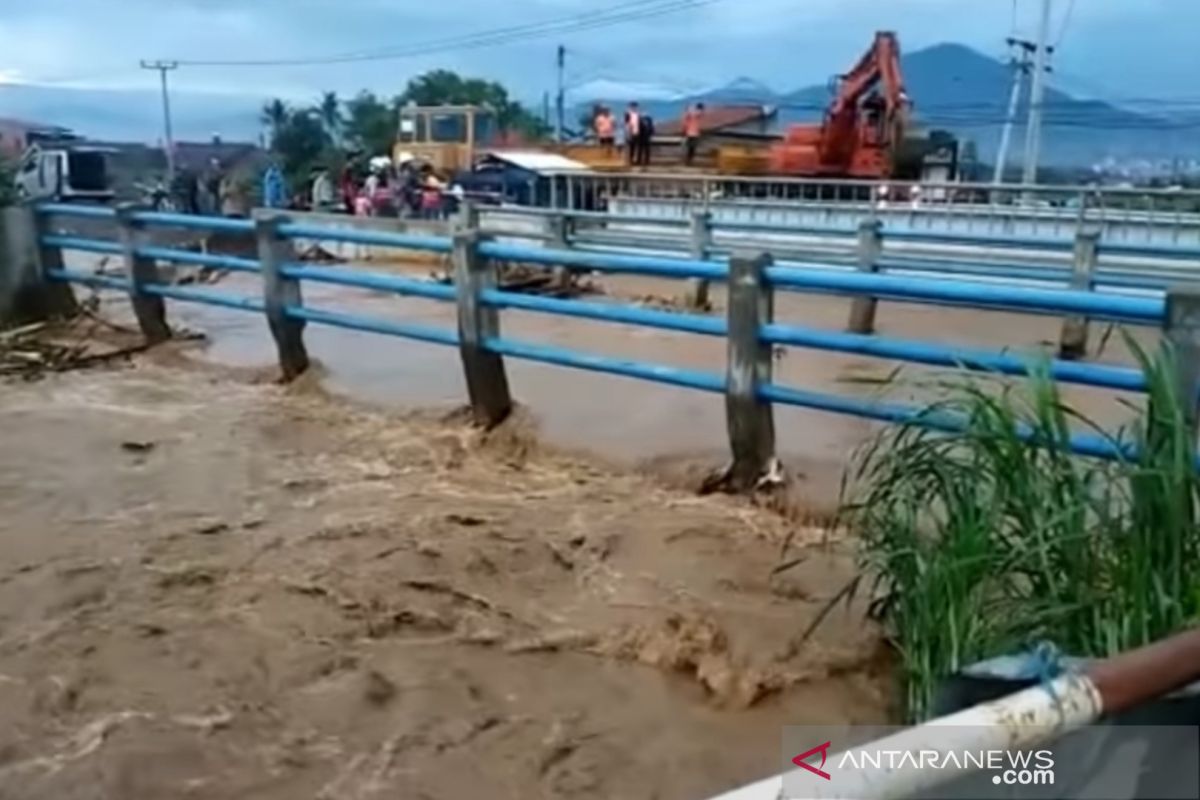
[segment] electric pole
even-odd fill
[[[565,94],[565,87],[564,80],[566,47],[561,45],[557,48],[557,85],[556,108],[556,141],[560,143],[564,141]]]
[[[1026,76],[1029,74],[1030,64],[1029,57],[1035,47],[1034,43],[1009,37],[1008,44],[1012,47],[1018,48],[1018,52],[1012,57],[1011,64],[1014,72],[1013,81],[1007,112],[996,159],[993,183],[998,186],[1004,182],[1004,175],[1007,165],[1013,130]]]
[[[1041,150],[1041,139],[1045,93],[1045,79],[1049,55],[1049,35],[1052,0],[1042,0],[1042,8],[1036,46],[1031,89],[1030,107],[1025,147],[1023,181],[1027,185],[1036,184]]]
[[[148,70],[156,70],[160,73],[165,139],[164,145],[167,169],[167,184],[171,185],[175,176],[175,156],[171,117],[168,82],[168,72],[177,69],[179,65],[177,61],[148,61],[142,60],[141,67]]]

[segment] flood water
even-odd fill
[[[618,462],[722,462],[726,452],[723,397],[621,377],[509,359],[505,360],[514,397],[531,410],[545,439],[558,446],[583,449]],[[466,392],[458,355],[453,348],[311,324],[305,332],[310,354],[322,364],[329,389],[363,401],[398,409],[457,406],[465,402]],[[504,335],[532,342],[565,346],[574,350],[723,373],[726,342],[715,338],[507,310],[501,319]],[[878,317],[879,332],[902,338],[1030,353],[1058,338],[1058,318],[881,302]],[[775,381],[781,385],[857,397],[922,403],[937,396],[932,388],[910,385],[950,371],[903,365],[898,382],[885,389],[880,386],[900,365],[886,360],[788,348],[777,357]],[[776,422],[779,452],[790,469],[807,476],[811,493],[827,497],[834,491],[852,452],[880,428],[878,424],[847,416],[776,406]],[[223,364],[257,366],[273,364],[276,352],[261,316],[212,307],[172,303],[171,320],[205,331],[211,340],[206,356]],[[306,305],[454,329],[454,309],[448,304],[330,285],[305,284]],[[776,302],[777,321],[841,331],[850,309],[847,298],[779,293]],[[1115,392],[1071,386],[1065,393],[1072,403],[1098,422],[1112,428],[1126,421],[1129,413]],[[676,296],[684,289],[679,282],[621,276],[603,278],[603,290],[615,299]],[[255,276],[233,275],[220,283],[221,290],[256,296],[260,290]],[[1119,334],[1112,334],[1100,361],[1128,362]],[[1093,322],[1093,352],[1107,325]],[[1145,329],[1136,332],[1139,339],[1152,343],[1158,334]],[[717,289],[713,301],[723,310],[725,297]],[[409,268],[422,275],[429,269]]]

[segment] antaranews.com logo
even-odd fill
[[[885,770],[891,772],[908,769],[917,770],[951,770],[955,772],[974,771],[992,774],[991,781],[994,785],[1017,786],[1052,786],[1055,778],[1053,752],[1045,749],[1032,751],[984,750],[912,750],[880,749],[869,746],[850,748],[834,756],[829,771],[825,771],[833,741],[827,741],[791,758],[793,764],[823,780],[832,782],[836,773],[851,770]]]

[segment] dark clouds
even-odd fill
[[[612,5],[608,0],[164,0],[0,0],[0,76],[34,79],[79,79],[101,85],[146,85],[150,77],[135,69],[138,58],[222,59],[316,56],[410,45],[488,29],[571,15]],[[1010,29],[1011,0],[725,0],[715,5],[661,18],[561,37],[571,52],[569,71],[572,84],[602,79],[692,88],[747,75],[784,89],[822,81],[854,58],[877,28],[896,28],[908,50],[947,40],[960,41],[997,56]],[[1200,20],[1200,3],[1195,0],[1075,0],[1076,8],[1059,56],[1065,73],[1084,76],[1098,88],[1118,94],[1198,95],[1189,87],[1200,67],[1200,56],[1188,41]],[[525,97],[536,97],[553,85],[553,50],[559,39],[542,39],[496,47],[459,50],[401,60],[334,66],[262,69],[185,69],[176,76],[179,87],[267,94],[310,95],[324,89],[394,91],[419,70],[442,66],[505,80]],[[1036,0],[1019,0],[1020,27],[1032,29]],[[1069,0],[1057,0],[1056,31]]]

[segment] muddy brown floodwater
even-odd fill
[[[130,366],[3,384],[0,393],[0,538],[0,798],[521,798],[701,798],[777,769],[781,725],[805,721],[882,721],[890,716],[888,654],[858,608],[836,612],[807,643],[799,635],[854,570],[845,543],[733,498],[695,496],[591,459],[544,451],[520,418],[487,436],[437,414],[399,416],[359,409],[303,384],[283,389],[241,371],[213,368],[164,348]],[[806,561],[772,577],[781,557]]]
[[[456,353],[443,348],[312,326],[307,337],[320,368],[292,387],[273,385],[273,347],[258,316],[172,304],[171,320],[210,333],[208,348],[171,344],[121,366],[0,384],[0,798],[239,798],[349,800],[380,798],[703,798],[778,770],[781,726],[808,723],[877,723],[896,718],[890,654],[858,602],[830,614],[809,639],[802,635],[855,574],[853,541],[736,498],[695,496],[680,478],[724,460],[722,399],[610,377],[509,362],[521,413],[486,436],[452,413],[465,397]],[[720,372],[723,342],[529,315],[505,314],[505,331],[512,336]],[[871,424],[809,412],[779,411],[781,449],[813,510],[829,509],[848,453],[875,430]],[[884,304],[880,328],[897,335],[991,346],[1029,346],[1056,336],[1056,320]],[[892,368],[886,363],[789,350],[779,355],[781,383],[866,397]],[[309,285],[308,304],[451,326],[451,310],[436,303]],[[836,330],[846,318],[844,300],[783,296],[778,317]],[[1106,423],[1126,414],[1106,393],[1072,390],[1071,398]],[[666,295],[679,288],[646,281],[606,281],[614,296]],[[256,295],[256,281],[231,276],[220,288]]]

